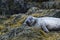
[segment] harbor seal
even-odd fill
[[[50,17],[43,17],[37,18],[32,16],[28,16],[24,23],[24,24],[29,26],[30,27],[34,26],[37,27],[41,28],[46,32],[55,31],[60,30],[60,18]]]

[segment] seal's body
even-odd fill
[[[33,26],[41,28],[46,32],[49,32],[50,30],[54,31],[53,30],[57,31],[55,30],[60,30],[60,18],[48,17],[44,17],[38,18],[30,16],[24,21],[26,22],[23,22],[29,26]]]

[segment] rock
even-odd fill
[[[30,15],[29,14],[40,12],[38,11],[41,10],[37,7],[31,7],[27,12],[26,14]]]
[[[52,1],[50,2],[42,2],[41,7],[41,8],[46,9],[54,9],[52,8],[59,9],[60,7],[60,2],[56,1],[58,2]]]
[[[25,2],[28,0],[23,1],[25,0],[0,0],[1,1],[0,6],[0,11],[1,9],[0,13],[3,13],[0,15],[5,15],[5,13],[7,17],[7,15],[11,15],[21,13],[26,13],[29,8],[35,6],[39,5],[35,2]],[[23,11],[23,9],[24,9],[24,10]]]
[[[60,10],[56,10],[55,13],[57,13],[52,16],[55,17],[60,18]]]

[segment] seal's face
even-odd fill
[[[29,27],[30,26],[34,25],[35,21],[34,17],[30,16],[26,19],[26,23]]]

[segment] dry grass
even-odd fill
[[[38,29],[40,30],[34,28],[30,29],[32,30],[33,34],[36,34],[34,36],[36,37],[28,37],[23,35],[21,36],[15,37],[12,39],[10,40],[60,40],[60,33],[54,32],[46,33],[42,30]],[[24,21],[29,15],[20,14],[22,15],[17,19],[16,20],[14,23],[13,20],[14,20],[15,16],[10,17],[9,19],[5,21],[5,24],[6,24],[12,28],[16,28],[21,26],[22,25]],[[41,13],[39,13],[29,14],[35,17],[45,16],[49,11],[50,10],[47,10]],[[0,26],[0,30],[1,30],[5,29],[5,25],[1,25]],[[0,32],[0,35],[5,34],[5,33]],[[30,34],[29,36],[31,36]],[[45,14],[44,15],[44,13],[45,13]]]
[[[24,35],[18,36],[13,38],[12,40],[60,40],[60,33],[55,33],[57,32],[51,33],[53,32],[47,33],[46,34],[43,30],[39,29],[31,28],[30,29],[32,33],[31,33]],[[33,32],[33,36],[32,34]],[[27,37],[27,35],[28,35],[28,36]]]

